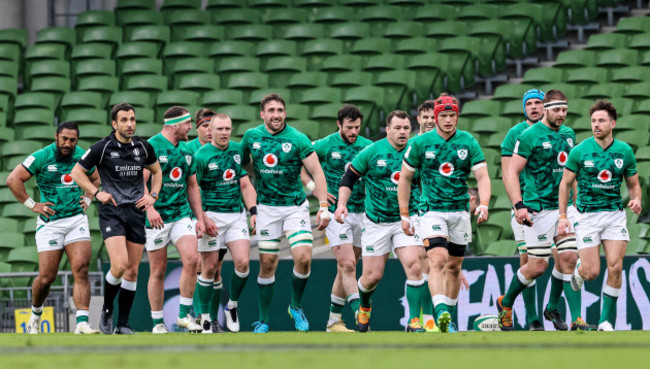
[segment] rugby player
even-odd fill
[[[571,285],[574,291],[580,291],[585,280],[594,280],[600,272],[600,262],[599,247],[602,242],[608,273],[603,292],[601,317],[597,329],[601,331],[614,331],[616,303],[622,284],[622,268],[629,234],[626,226],[627,222],[620,191],[621,183],[625,180],[630,199],[627,205],[636,215],[642,212],[641,202],[642,192],[636,167],[636,160],[632,149],[627,143],[614,139],[612,130],[616,127],[617,111],[611,102],[599,100],[590,108],[591,126],[594,136],[578,144],[570,153],[559,188],[559,217],[558,234],[565,234],[571,225],[567,217],[567,197],[574,181],[578,182],[578,195],[576,207],[579,213],[576,227],[577,244],[580,260],[572,276]]]
[[[90,285],[88,279],[88,267],[91,257],[91,241],[88,219],[84,212],[91,203],[92,193],[83,193],[70,175],[70,171],[85,151],[77,146],[79,131],[77,124],[69,121],[60,124],[56,129],[55,142],[30,155],[9,174],[6,183],[18,201],[40,216],[37,218],[35,239],[39,258],[39,274],[34,280],[32,286],[32,312],[26,329],[29,334],[36,334],[40,332],[40,321],[43,310],[43,304],[49,293],[50,287],[56,278],[63,252],[67,254],[74,280],[73,291],[73,299],[76,310],[76,323],[75,334],[96,334],[100,332],[89,325]],[[37,203],[26,192],[25,183],[34,175],[42,201]],[[99,178],[94,168],[90,172],[90,179],[95,186],[99,186]]]

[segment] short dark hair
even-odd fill
[[[77,132],[77,136],[79,136],[79,129],[77,123],[72,121],[64,121],[57,126],[56,134],[59,134],[63,129],[67,129],[74,130]]]
[[[617,119],[617,111],[613,104],[610,102],[606,100],[597,100],[592,106],[589,111],[590,117],[595,112],[600,110],[604,110],[607,112],[610,119],[616,121]]]
[[[112,122],[117,120],[117,115],[119,111],[125,111],[127,112],[133,110],[135,114],[135,110],[134,108],[131,104],[127,103],[119,103],[115,105],[114,105],[111,111],[111,118]]]
[[[400,110],[394,110],[387,116],[386,121],[386,126],[390,126],[391,123],[393,118],[396,117],[400,119],[408,119],[410,122],[410,117],[408,113],[406,111]]]
[[[186,108],[179,106],[172,106],[167,109],[164,114],[163,117],[165,119],[177,117],[188,113],[189,112]]]
[[[198,110],[195,115],[195,121],[197,122],[203,118],[209,116],[214,116],[216,113],[211,109],[207,108],[203,108],[199,110]]]
[[[567,101],[568,103],[568,97],[561,91],[557,89],[551,89],[546,92],[543,101],[545,103],[557,100]]]
[[[359,108],[353,105],[349,104],[345,104],[337,113],[337,121],[342,125],[346,118],[351,121],[355,121],[355,120],[359,119],[363,120],[364,115],[362,113]]]
[[[479,192],[477,187],[472,187],[468,188],[468,193],[470,196],[475,196],[476,198],[476,202],[474,203],[480,203],[480,199]]]
[[[275,93],[271,93],[263,98],[260,103],[261,112],[262,111],[264,111],[265,107],[266,104],[271,101],[276,101],[280,103],[286,108],[286,105],[284,100],[279,94]]]
[[[433,100],[427,100],[420,104],[417,109],[419,115],[422,111],[429,110],[434,110],[435,106],[435,101]]]

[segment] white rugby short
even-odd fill
[[[198,252],[212,252],[227,248],[226,244],[241,239],[250,240],[247,218],[245,210],[239,213],[221,213],[206,211],[206,216],[214,222],[218,229],[218,233],[217,237],[212,237],[206,234],[199,240]]]
[[[59,219],[48,222],[44,222],[40,217],[37,217],[35,238],[38,252],[61,250],[70,243],[81,241],[91,241],[88,219],[85,214],[79,214],[74,216]]]
[[[527,248],[528,242],[526,242],[525,236],[520,240],[515,230],[515,224],[525,235],[525,230],[531,228],[527,226],[520,224],[517,222],[513,211],[513,216],[511,222],[512,227],[515,232],[515,239],[518,243],[523,242],[524,244],[518,247],[520,254],[523,254],[527,252]],[[570,225],[567,233],[575,233],[575,227],[579,214],[575,206],[570,204],[567,209],[567,216]],[[559,210],[555,210],[557,214],[557,219],[553,236],[549,238],[552,244],[550,248],[556,248],[554,241],[555,236],[557,236],[557,224],[559,221]],[[538,218],[542,212],[552,212],[555,211],[553,210],[544,210],[536,215]],[[530,244],[533,246],[541,246],[541,244]],[[528,213],[532,220],[533,218],[533,214]]]
[[[193,220],[189,217],[185,217],[173,222],[166,223],[162,229],[146,228],[146,240],[145,247],[147,251],[155,251],[164,248],[170,244],[170,243],[175,245],[179,239],[185,236],[192,236],[196,237],[196,233]]]
[[[355,247],[361,247],[361,236],[364,223],[364,213],[349,213],[344,219],[344,224],[339,224],[336,220],[332,219],[326,229],[326,235],[328,239],[330,247],[332,247],[344,244],[351,244]]]
[[[591,247],[599,246],[602,240],[614,240],[629,241],[629,234],[626,225],[627,224],[625,211],[620,210],[610,211],[588,213],[579,213],[579,216],[576,228],[576,235],[578,250]]]
[[[416,232],[414,236],[407,236],[403,231],[401,225],[401,221],[390,223],[374,223],[364,215],[362,236],[361,238],[362,256],[383,256],[400,247],[413,246],[423,247],[422,241],[418,233],[418,221],[417,216],[411,217],[416,228]]]
[[[436,211],[429,211],[422,215],[419,220],[420,230],[420,236],[424,239],[439,237],[447,238],[450,243],[461,245],[466,245],[470,243],[472,239],[471,222],[469,211],[438,212]]]
[[[262,241],[280,239],[286,231],[307,231],[311,233],[311,224],[309,210],[309,203],[306,201],[299,206],[272,206],[261,204],[257,205],[256,232],[258,239]]]

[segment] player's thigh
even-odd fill
[[[373,281],[374,282],[378,282],[383,277],[385,269],[385,265],[388,258],[389,254],[377,256],[368,256],[364,255],[362,258],[362,276]]]
[[[420,252],[423,246],[411,245],[413,246],[403,246],[395,249],[395,253],[403,267],[406,271],[418,269],[421,274],[420,257]]]
[[[349,268],[353,270],[356,268],[356,258],[353,245],[350,243],[345,243],[347,244],[342,244],[331,247],[333,253],[338,265],[344,269]]]
[[[250,261],[250,240],[246,238],[241,238],[226,243],[227,247],[231,254],[234,263],[236,268],[241,271],[239,268],[242,267],[247,269]]]
[[[299,246],[310,246],[313,241],[308,203],[306,200],[302,205],[289,207],[287,209],[283,209],[284,214],[283,231],[287,236],[292,248]],[[291,240],[296,236],[296,242]]]
[[[134,242],[127,239],[126,242],[128,257],[128,268],[137,271],[138,264],[139,264],[142,258],[142,253],[144,249],[144,244]]]
[[[188,216],[187,218],[183,218],[175,222],[170,231],[170,238],[172,243],[174,244],[178,251],[183,263],[189,262],[196,263],[196,255],[198,247],[198,240],[196,236],[196,232],[192,221]]]
[[[200,252],[199,256],[201,261],[201,268],[202,274],[209,278],[213,278],[217,270],[217,266],[219,261],[219,251],[203,251],[205,252]]]
[[[361,241],[362,257],[375,257],[387,255],[392,251],[392,242],[393,228],[390,223],[374,223],[366,217],[364,220],[364,228]]]
[[[39,263],[39,276],[40,276],[53,281],[57,274],[60,262],[62,258],[64,250],[59,248],[58,250],[44,251],[38,253]]]
[[[599,273],[600,269],[600,255],[599,253],[600,247],[596,246],[594,247],[589,247],[580,249],[578,253],[583,269],[587,269]]]
[[[70,268],[73,273],[84,270],[87,275],[87,267],[89,264],[92,255],[92,251],[91,242],[85,240],[70,243],[66,245],[65,252],[68,258],[70,264]]]
[[[607,263],[608,269],[616,268],[620,270],[622,266],[623,259],[626,253],[627,247],[627,241],[623,240],[604,240],[602,241],[605,254],[605,258]]]
[[[234,258],[236,254],[233,254],[239,250],[234,250],[235,247],[240,248],[245,246],[249,248],[250,242],[250,235],[246,216],[244,212],[236,214],[232,214],[232,219],[227,229],[223,232],[225,245],[227,246]],[[241,250],[238,254],[242,254]],[[231,245],[235,245],[232,248]]]
[[[112,236],[104,239],[104,243],[112,265],[115,264],[126,267],[128,263],[129,254],[127,248],[127,244],[126,237],[122,235],[123,236]]]

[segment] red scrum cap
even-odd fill
[[[459,107],[457,99],[455,97],[446,95],[448,96],[441,96],[435,100],[434,109],[434,119],[437,124],[437,119],[439,112],[446,111],[450,110],[455,111],[458,116],[459,112]]]

